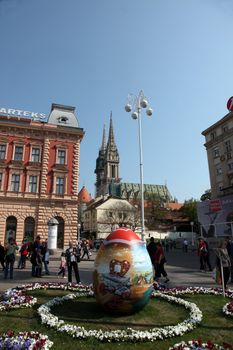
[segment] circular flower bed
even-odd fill
[[[202,319],[202,312],[195,304],[176,297],[163,294],[158,291],[153,293],[152,297],[161,299],[184,306],[186,309],[190,310],[190,317],[177,325],[173,326],[167,326],[159,328],[157,327],[150,330],[137,330],[130,328],[110,331],[94,330],[87,330],[83,327],[67,324],[56,316],[51,313],[51,308],[57,305],[64,303],[65,301],[72,300],[85,296],[93,296],[93,292],[91,288],[79,291],[74,294],[74,293],[61,297],[54,298],[47,303],[39,307],[38,312],[41,318],[43,324],[44,324],[57,330],[55,331],[66,333],[74,337],[81,339],[85,339],[91,337],[93,337],[101,341],[115,341],[119,342],[126,341],[131,341],[135,342],[144,341],[154,341],[160,338],[160,340],[176,336],[180,336],[189,331],[193,330]]]
[[[20,332],[16,334],[15,335],[13,331],[8,331],[8,332],[1,336],[0,337],[0,349],[31,350],[35,350],[40,349],[47,350],[52,347],[53,343],[49,340],[47,336],[34,331],[28,332]]]
[[[189,318],[175,326],[157,327],[150,330],[139,331],[131,328],[124,330],[105,331],[99,330],[87,330],[83,327],[67,324],[51,313],[51,308],[64,302],[85,296],[93,297],[93,292],[90,286],[62,283],[31,283],[16,287],[16,288],[7,290],[4,294],[4,300],[0,302],[0,311],[23,307],[30,307],[36,303],[37,299],[24,293],[26,291],[42,289],[55,289],[74,292],[65,296],[56,298],[41,306],[38,311],[44,324],[54,328],[58,331],[67,333],[76,338],[83,339],[93,337],[101,341],[119,341],[117,342],[130,341],[135,342],[160,340],[176,336],[180,336],[189,331],[195,328],[197,324],[201,322],[202,318],[202,314],[199,308],[195,304],[176,297],[181,295],[190,294],[194,295],[199,294],[222,295],[222,290],[218,288],[190,287],[191,288],[173,288],[169,289],[161,287],[155,284],[152,298],[160,298],[170,302],[182,305],[190,311]],[[24,347],[17,346],[16,349],[48,349],[53,345],[47,338],[47,336],[41,335],[36,332],[24,332],[14,335],[9,332],[0,338],[1,342],[10,340],[16,344],[20,343],[21,339],[25,339]],[[215,350],[232,349],[229,344],[225,344],[224,347],[214,344],[210,341],[206,343],[201,343],[197,341],[182,342],[169,349],[173,350],[210,349]],[[229,302],[223,308],[223,312],[228,315],[233,316],[233,302]],[[226,290],[226,296],[233,299],[233,290]],[[9,347],[5,346],[6,350],[11,348],[9,342]],[[26,347],[28,343],[30,347]]]

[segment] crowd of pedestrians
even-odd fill
[[[49,250],[47,246],[47,240],[42,241],[40,235],[37,235],[33,243],[23,240],[20,247],[15,242],[14,238],[9,238],[7,243],[4,246],[0,241],[0,262],[5,279],[9,278],[13,280],[13,274],[17,251],[19,256],[17,266],[18,269],[26,269],[26,264],[30,263],[31,267],[31,276],[34,277],[40,278],[44,275],[50,275],[49,266],[50,255],[49,254]],[[66,250],[62,252],[60,260],[58,276],[66,277],[66,269],[68,273],[68,282],[72,282],[72,273],[73,271],[78,284],[80,281],[78,265],[81,259],[85,259],[90,260],[92,246],[91,241],[85,240],[81,241],[76,241],[73,245],[73,242],[69,242],[69,246]]]
[[[22,241],[20,248],[16,243],[12,236],[4,246],[0,241],[0,263],[3,273],[3,278],[8,278],[13,279],[14,271],[14,266],[16,259],[16,253],[18,257],[17,269],[25,269],[26,265],[31,266],[31,277],[41,278],[44,275],[50,275],[49,266],[50,255],[46,240],[42,240],[38,234],[34,242]],[[213,271],[213,276],[218,284],[222,284],[226,289],[229,282],[233,283],[233,242],[232,238],[221,239],[217,247],[211,250],[211,260],[209,245],[205,239],[199,238],[196,248],[197,254],[199,259],[200,271],[206,272]],[[57,276],[66,278],[69,283],[73,282],[73,275],[76,283],[80,283],[79,269],[78,265],[82,259],[90,260],[91,252],[93,247],[91,242],[87,240],[72,242],[70,240],[68,248],[62,251],[57,267]],[[169,280],[165,266],[167,261],[167,253],[175,248],[175,243],[169,240],[157,241],[151,236],[147,248],[152,264],[154,272],[154,280],[159,281],[163,276],[163,282],[167,283]],[[181,246],[181,252],[187,253],[189,243],[186,238]],[[213,252],[215,257],[213,260]]]

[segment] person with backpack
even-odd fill
[[[13,279],[13,274],[14,266],[16,251],[19,249],[14,239],[11,237],[10,239],[9,237],[8,243],[5,247],[5,262],[4,279],[7,279],[8,275],[8,272],[10,272],[10,279]]]

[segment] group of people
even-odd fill
[[[49,260],[50,256],[49,255],[49,251],[47,245],[47,241],[41,241],[41,239],[40,235],[37,235],[35,240],[31,246],[30,249],[30,261],[32,265],[32,272],[31,270],[32,277],[42,277],[42,272],[44,267],[45,274],[48,275],[50,274],[48,266],[49,264]]]
[[[220,240],[217,248],[214,249],[215,257],[215,263],[216,283],[223,283],[226,290],[229,281],[233,284],[233,240],[229,238],[225,238]],[[198,255],[200,259],[200,270],[203,271],[208,271],[206,270],[213,271],[210,261],[210,254],[208,245],[207,241],[200,237],[198,245]]]
[[[33,243],[28,242],[23,240],[20,248],[16,243],[14,238],[10,237],[7,242],[4,246],[0,243],[0,262],[2,266],[2,270],[4,271],[4,279],[8,278],[13,279],[14,266],[16,258],[16,253],[19,251],[18,269],[23,269],[26,267],[26,263],[27,259],[31,261],[32,267],[32,277],[41,277],[42,273],[43,266],[44,266],[45,274],[49,275],[49,271],[48,267],[49,261],[49,252],[47,248],[47,241],[41,242],[40,236],[38,235]]]
[[[152,264],[154,271],[154,280],[158,281],[161,276],[161,275],[166,278],[164,282],[167,283],[169,281],[167,273],[165,269],[164,265],[166,261],[164,250],[161,243],[159,242],[155,242],[154,238],[152,237],[151,236],[150,241],[150,242],[147,246],[147,250],[149,254]]]
[[[8,278],[13,279],[13,274],[16,257],[16,253],[19,252],[18,269],[24,269],[26,266],[26,261],[29,260],[31,264],[31,273],[32,277],[42,277],[42,273],[48,275],[50,274],[49,267],[49,258],[50,260],[49,250],[47,246],[47,241],[42,241],[40,235],[37,235],[35,241],[31,243],[23,240],[20,248],[16,243],[14,238],[9,238],[7,243],[3,246],[0,241],[0,263],[4,272],[4,279]],[[78,265],[81,259],[85,258],[89,260],[91,255],[89,240],[82,240],[84,241],[74,243],[70,241],[69,246],[61,255],[58,276],[66,277],[66,269],[68,272],[68,282],[72,282],[72,273],[73,271],[78,284],[80,280]]]
[[[19,248],[16,243],[13,237],[10,237],[4,247],[1,243],[0,241],[0,262],[2,266],[2,270],[4,271],[4,279],[7,279],[9,273],[10,280],[11,279],[13,279],[13,273],[14,265],[16,254]]]

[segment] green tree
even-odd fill
[[[185,200],[183,207],[180,210],[183,214],[189,218],[190,222],[193,221],[195,223],[199,222],[198,221],[197,212],[197,206],[198,200],[192,198],[188,200]]]
[[[202,194],[202,196],[200,198],[201,201],[210,200],[211,200],[211,190],[206,190],[204,194]]]

